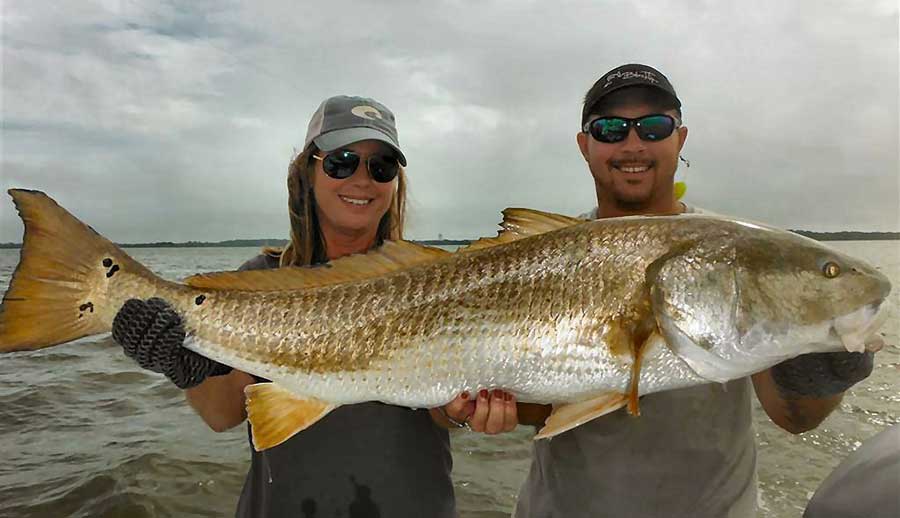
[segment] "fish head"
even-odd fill
[[[662,259],[663,263],[648,269],[651,298],[657,322],[670,347],[702,377],[716,381],[725,381],[755,373],[787,359],[810,352],[863,351],[885,319],[883,304],[892,287],[887,277],[867,263],[797,234],[747,224],[745,228],[695,243]]]

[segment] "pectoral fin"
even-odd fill
[[[247,415],[251,425],[252,441],[256,450],[261,451],[279,445],[297,433],[309,427],[338,406],[314,399],[304,399],[273,383],[258,383],[245,387]]]
[[[545,425],[534,438],[535,440],[549,438],[572,429],[593,419],[614,411],[627,405],[629,399],[627,395],[619,393],[605,393],[595,398],[581,402],[559,405],[554,405],[552,412],[546,421]]]
[[[632,356],[633,360],[629,385],[628,400],[628,411],[631,416],[640,416],[639,400],[640,394],[639,384],[641,373],[643,358],[647,350],[653,346],[653,343],[657,343],[663,340],[658,330],[654,329],[647,338],[643,338],[639,344],[633,342]]]
[[[642,304],[635,306],[638,317],[625,320],[614,321],[608,325],[604,337],[604,341],[609,347],[611,352],[616,355],[628,355],[631,359],[631,373],[628,391],[629,396],[628,407],[629,415],[640,416],[639,401],[640,392],[639,387],[643,355],[648,344],[655,339],[659,339],[659,334],[656,322],[650,308],[649,300]]]
[[[633,360],[629,385],[627,409],[629,414],[633,416],[639,416],[640,412],[639,399],[640,395],[639,390],[639,385],[643,352],[643,347],[635,347],[633,351]]]

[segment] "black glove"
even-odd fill
[[[142,368],[164,374],[179,388],[184,389],[198,385],[209,376],[223,375],[231,372],[232,368],[209,359],[181,346],[186,334],[180,317],[165,300],[158,298],[150,298],[145,301],[137,299],[129,299],[115,316],[112,328],[113,339],[123,347],[125,354],[137,362]]]
[[[852,352],[814,353],[802,355],[772,367],[771,373],[782,396],[790,398],[804,397],[821,398],[832,396],[845,391],[853,385],[869,376],[872,372],[874,353],[869,351],[861,353]]]

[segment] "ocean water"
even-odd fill
[[[245,427],[218,434],[209,430],[184,402],[182,393],[160,376],[141,370],[105,335],[35,352],[15,353],[0,357],[0,517],[209,517],[233,515],[249,459]],[[889,320],[882,332],[888,345],[877,356],[873,376],[850,390],[840,407],[816,430],[795,437],[774,426],[756,404],[755,424],[759,446],[760,517],[800,517],[810,495],[835,466],[866,439],[900,420],[900,318],[900,242],[834,242],[832,246],[870,261],[891,278],[896,288],[888,301]],[[491,437],[463,432],[453,432],[454,475],[461,516],[483,518],[509,516],[519,487],[529,467],[532,428],[520,427],[513,433]],[[128,253],[166,278],[178,279],[197,272],[233,269],[258,252],[251,248],[131,249]],[[5,290],[18,259],[18,250],[0,250],[0,290]]]

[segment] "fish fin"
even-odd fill
[[[644,301],[633,308],[636,316],[626,319],[619,319],[609,322],[603,334],[603,340],[613,355],[618,356],[624,356],[631,359],[629,390],[628,413],[634,416],[640,416],[639,401],[639,385],[643,355],[646,349],[655,339],[659,340],[661,336],[649,301]]]
[[[530,209],[520,208],[506,208],[502,213],[504,217],[500,224],[501,228],[496,237],[485,237],[475,241],[457,251],[468,252],[507,243],[531,236],[579,224],[587,221],[582,219]]]
[[[632,352],[632,359],[631,376],[629,384],[628,401],[628,413],[633,416],[640,416],[639,399],[640,395],[639,390],[639,384],[643,357],[648,345],[653,343],[654,339],[659,340],[661,336],[658,329],[654,329],[649,335],[638,344],[634,342],[635,346]]]
[[[626,394],[614,392],[608,392],[594,398],[579,402],[553,406],[553,409],[545,424],[535,436],[534,440],[549,438],[572,429],[600,416],[613,412],[627,405],[629,400]]]
[[[117,246],[80,221],[43,192],[10,188],[9,193],[23,221],[25,229],[19,263],[13,275],[0,307],[0,352],[38,349],[109,331],[118,307],[112,307],[108,295],[110,288],[123,277],[140,276],[155,279],[154,274],[132,259]]]
[[[275,384],[266,382],[248,385],[245,389],[247,415],[251,426],[252,441],[255,449],[261,451],[279,445],[297,433],[309,427],[338,406],[315,399],[304,399]]]
[[[451,253],[444,250],[404,241],[387,241],[382,246],[367,253],[347,256],[322,265],[307,267],[288,267],[276,269],[209,273],[194,275],[184,280],[185,284],[198,289],[252,291],[276,291],[319,287],[372,278],[437,260]]]

